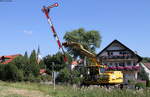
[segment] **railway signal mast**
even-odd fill
[[[57,7],[60,5],[57,3],[54,4],[47,7],[45,6],[43,6],[42,10],[44,13],[48,21],[48,25],[49,24],[51,29],[53,33],[53,35],[56,40],[59,47],[59,49],[61,49],[63,53],[64,61],[67,62],[67,59],[65,55],[65,52],[61,43],[58,36],[53,24],[50,16],[49,17],[49,13],[51,9],[52,8]]]

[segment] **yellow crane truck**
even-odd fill
[[[101,64],[101,61],[97,59],[96,55],[90,52],[83,47],[80,43],[72,42],[64,42],[63,45],[65,47],[69,47],[74,49],[75,51],[75,49],[81,52],[83,55],[92,60],[92,63],[84,68],[88,69],[86,70],[87,72],[86,76],[85,76],[83,81],[83,85],[119,85],[123,84],[123,73],[120,71],[107,71],[107,66]]]

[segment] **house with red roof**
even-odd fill
[[[4,56],[0,56],[0,63],[3,64],[7,64],[14,60],[16,57],[21,56],[21,54],[16,54],[14,55],[10,55]]]

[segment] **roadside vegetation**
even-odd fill
[[[42,85],[38,83],[23,83],[25,82],[18,83],[2,82],[1,80],[0,85],[0,93],[1,97],[149,97],[150,94],[150,90],[137,90],[139,91],[132,90],[126,89],[128,90],[111,89],[102,88],[98,87],[83,87],[81,88],[69,85],[68,86],[60,85],[56,85],[56,87],[54,91],[53,85]]]

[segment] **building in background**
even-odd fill
[[[130,81],[128,80],[136,80],[137,78],[138,73],[140,68],[139,63],[142,59],[138,54],[137,56],[137,52],[135,52],[130,49],[126,46],[117,40],[115,40],[112,42],[97,55],[97,57],[103,62],[101,63],[108,66],[108,70],[118,70],[123,72],[124,76],[124,82],[127,83]]]

